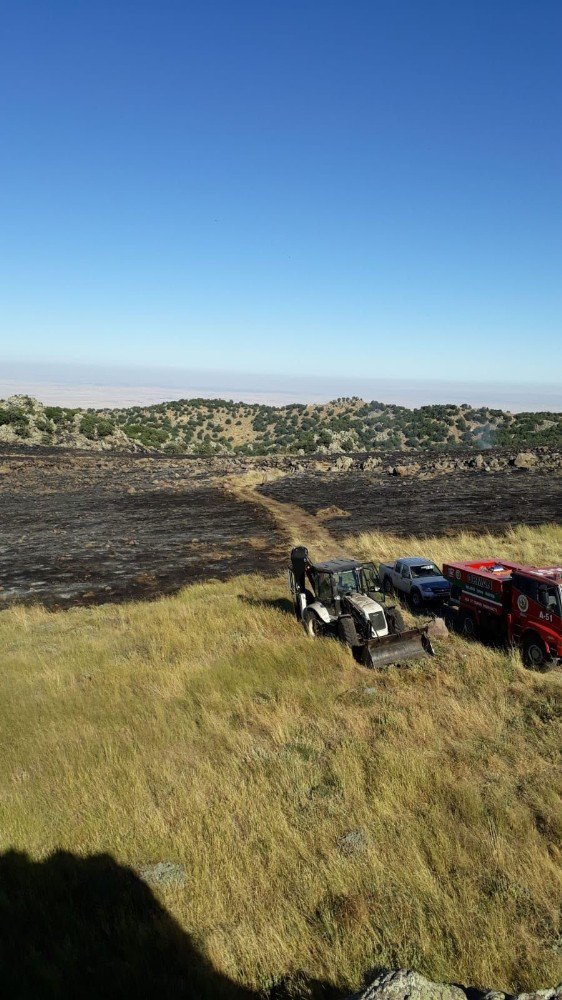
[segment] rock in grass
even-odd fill
[[[185,870],[182,866],[169,861],[162,861],[150,866],[146,866],[139,870],[140,877],[150,886],[164,888],[172,886],[177,886],[182,885],[185,881],[187,876]]]
[[[354,996],[353,1000],[467,1000],[463,989],[457,986],[433,983],[418,973],[408,970],[394,970],[376,978],[366,990]]]
[[[506,1000],[511,996],[502,992],[467,989],[458,985],[435,983],[428,980],[423,976],[410,970],[401,969],[388,972],[375,979],[366,989],[348,1000],[469,1000]],[[562,983],[555,988],[520,994],[512,1000],[562,1000]]]
[[[445,622],[442,617],[435,617],[433,621],[430,624],[428,630],[428,635],[432,638],[443,639],[448,637],[448,630]]]
[[[351,856],[362,852],[366,846],[366,839],[363,833],[359,830],[351,830],[338,839],[338,847],[341,853],[347,856]]]

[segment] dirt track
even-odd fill
[[[272,517],[274,522],[287,538],[287,547],[305,543],[313,549],[317,557],[330,557],[345,555],[332,534],[325,528],[320,520],[295,503],[283,502],[272,497],[262,487],[258,490],[251,476],[234,476],[225,481],[225,488],[241,500],[254,505],[257,501]],[[275,477],[268,482],[274,481]]]

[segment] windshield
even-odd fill
[[[423,565],[411,566],[411,573],[413,578],[428,577],[441,577],[442,573],[434,563],[428,563]]]
[[[339,594],[358,591],[360,587],[357,570],[352,569],[334,574],[337,590]]]
[[[360,569],[363,576],[364,584],[364,589],[367,591],[371,591],[380,590],[380,579],[377,571],[373,563],[367,563]]]
[[[352,592],[366,592],[380,590],[380,580],[375,566],[371,563],[367,563],[361,567],[339,572],[334,575],[337,593],[342,594]]]

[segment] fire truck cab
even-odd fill
[[[485,561],[444,564],[443,575],[451,584],[451,596],[446,608],[446,616],[454,626],[466,636],[475,638],[479,635],[517,645],[521,648],[526,666],[541,671],[562,660],[562,567],[537,568],[501,561]]]

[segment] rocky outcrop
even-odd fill
[[[387,474],[395,476],[420,475],[426,478],[431,475],[452,472],[472,472],[491,473],[511,469],[522,472],[535,470],[550,471],[558,471],[562,469],[562,456],[559,450],[544,447],[531,451],[522,452],[515,454],[504,451],[488,450],[476,454],[443,453],[435,454],[422,458],[414,452],[410,455],[403,453],[400,458],[400,464],[388,465],[386,469]],[[357,463],[358,468],[364,469],[365,463]]]
[[[535,467],[538,462],[538,456],[533,452],[528,451],[518,453],[514,458],[510,460],[510,464],[519,469],[530,469]]]
[[[348,999],[351,1000],[562,1000],[562,983],[554,988],[519,994],[515,996],[499,991],[468,988],[459,985],[435,983],[416,972],[402,969],[388,972],[378,977],[364,990]]]
[[[289,454],[261,456],[214,455],[209,457],[164,455],[140,447],[129,440],[119,427],[111,435],[93,440],[77,433],[71,438],[59,434],[58,444],[69,450],[84,451],[102,451],[108,457],[128,452],[137,453],[139,461],[187,461],[191,470],[222,475],[254,471],[278,470],[278,474],[296,476],[317,473],[323,474],[336,473],[352,475],[362,474],[374,479],[383,476],[426,479],[451,473],[465,472],[482,475],[505,471],[524,476],[535,471],[558,473],[562,472],[562,451],[549,447],[538,448],[533,451],[515,454],[507,450],[492,449],[476,454],[471,451],[379,454],[373,455],[305,456],[298,458]],[[29,444],[35,445],[38,451],[51,453],[59,448],[48,445],[33,432],[23,440],[15,435],[13,429],[0,426],[0,452],[9,454],[24,451]]]
[[[118,451],[133,453],[143,450],[121,428],[94,411],[46,406],[32,397],[19,394],[0,401],[0,445],[32,447],[53,447],[76,450],[106,452]]]
[[[415,475],[420,469],[419,464],[414,462],[410,463],[393,466],[389,466],[388,471],[390,475],[402,477]]]

